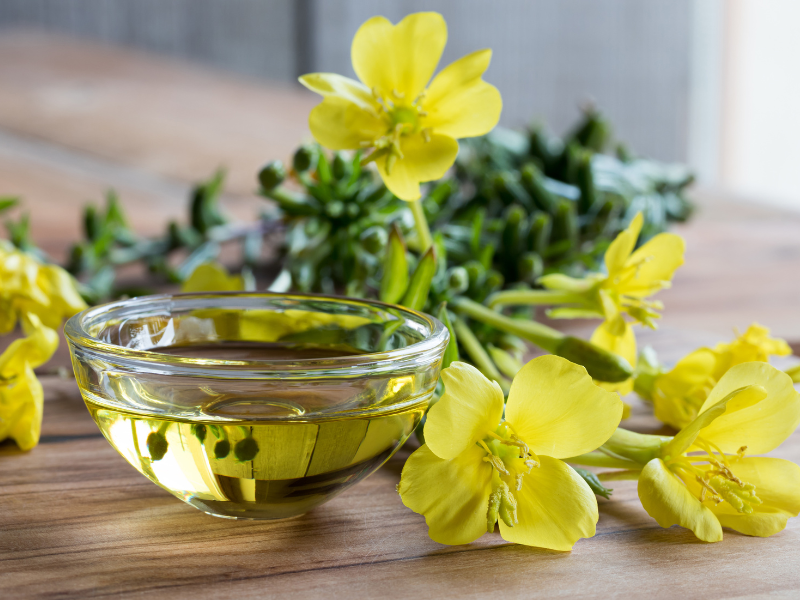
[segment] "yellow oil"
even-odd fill
[[[190,504],[213,515],[232,518],[279,519],[300,515],[340,493],[375,471],[402,445],[417,425],[427,405],[427,399],[366,417],[337,418],[333,415],[320,419],[278,421],[262,418],[246,419],[229,417],[223,409],[210,416],[202,411],[195,415],[182,414],[180,418],[143,416],[111,404],[101,404],[86,398],[87,407],[105,437],[132,466],[155,483]],[[234,397],[226,406],[231,415],[260,415],[265,406],[270,413],[276,405],[268,400],[247,398],[237,402]],[[169,348],[168,353],[188,356],[219,355],[220,348],[194,348]],[[326,355],[324,350],[293,350],[293,358],[318,358]],[[232,358],[253,358],[254,348],[226,348]],[[302,399],[294,398],[293,406],[302,404]],[[258,350],[262,357],[273,350]],[[302,405],[295,412],[302,413]]]

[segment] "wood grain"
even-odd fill
[[[125,462],[99,434],[72,381],[45,376],[45,416],[41,445],[25,454],[9,443],[0,444],[0,597],[15,598],[169,597],[174,598],[330,598],[395,597],[424,598],[633,597],[674,598],[796,597],[800,592],[800,525],[793,519],[786,531],[764,541],[727,531],[721,544],[698,543],[690,532],[676,528],[662,530],[640,507],[634,482],[617,482],[612,500],[601,500],[597,537],[579,542],[571,553],[557,553],[507,544],[495,533],[467,546],[445,547],[429,540],[424,519],[404,507],[394,489],[407,451],[402,451],[373,476],[306,516],[278,523],[228,521],[207,516],[153,485]],[[117,186],[141,233],[159,232],[167,220],[181,214],[188,182],[205,177],[222,159],[232,166],[231,206],[245,219],[257,205],[250,195],[254,170],[263,160],[287,155],[303,135],[310,97],[290,90],[275,90],[134,54],[50,38],[3,35],[0,41],[0,194],[23,193],[32,216],[36,240],[59,257],[78,233],[77,209],[85,199],[96,199],[106,185]],[[662,330],[642,333],[640,344],[653,344],[667,363],[692,349],[730,336],[730,329],[757,318],[784,336],[800,341],[800,241],[798,216],[747,207],[707,193],[699,217],[679,230],[688,241],[687,264],[679,271],[674,288],[661,294],[667,306]],[[642,432],[662,431],[645,405],[636,404],[628,426]],[[796,434],[774,454],[800,462],[800,436]],[[68,364],[63,345],[52,364]],[[586,334],[587,324],[570,324]]]
[[[612,500],[599,499],[600,517],[596,537],[578,542],[570,554],[509,545],[493,533],[472,544],[448,548],[429,540],[423,518],[404,508],[395,489],[407,450],[402,451],[374,475],[327,504],[300,518],[275,523],[222,520],[203,514],[149,482],[122,459],[101,436],[85,408],[73,381],[45,378],[46,404],[42,442],[33,452],[21,453],[8,443],[0,446],[0,590],[9,598],[47,597],[66,598],[124,597],[221,598],[349,598],[399,596],[418,598],[477,598],[496,593],[505,598],[572,597],[732,598],[779,592],[800,593],[800,524],[794,519],[785,531],[769,539],[749,538],[728,530],[720,544],[702,544],[690,532],[677,528],[663,530],[641,509],[633,482],[616,482]],[[668,361],[700,342],[698,335],[667,331],[651,340]],[[640,431],[664,431],[639,403],[627,425]],[[800,462],[800,434],[796,434],[776,454]]]

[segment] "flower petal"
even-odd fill
[[[628,264],[640,264],[618,287],[621,294],[637,297],[646,297],[668,286],[676,269],[684,263],[685,242],[682,237],[669,233],[662,233],[655,236],[632,254],[628,260]]]
[[[365,22],[355,34],[351,49],[351,56],[353,67],[358,77],[370,89],[376,88],[386,99],[391,99],[393,90],[405,95],[405,99],[409,104],[415,100],[428,84],[436,68],[447,41],[447,26],[442,16],[434,12],[422,12],[408,15],[395,26],[384,17],[376,16]]]
[[[661,459],[652,459],[643,469],[638,481],[638,494],[643,507],[657,522],[662,527],[667,528],[677,524],[693,531],[698,538],[707,542],[722,541],[722,530],[718,520],[708,507],[704,506],[666,466]]]
[[[428,115],[424,122],[425,126],[431,127],[434,132],[450,136],[456,139],[484,135],[493,129],[498,123],[502,109],[502,100],[499,90],[480,78],[488,67],[491,57],[491,50],[486,49],[469,54],[450,64],[436,76],[427,90],[423,106]]]
[[[719,520],[723,527],[728,527],[747,535],[766,537],[774,534],[784,529],[789,518],[797,516],[800,512],[800,467],[791,461],[767,457],[747,457],[731,460],[731,468],[736,476],[748,483],[754,484],[756,494],[762,501],[762,505],[755,505],[753,514],[739,513],[726,502],[709,507]]]
[[[590,339],[591,342],[599,347],[615,353],[626,359],[632,366],[636,367],[637,355],[637,348],[635,336],[633,329],[630,324],[620,318],[624,326],[622,335],[617,336],[610,332],[609,327],[605,324],[601,324],[593,333]],[[595,382],[606,390],[619,392],[623,396],[631,392],[634,384],[632,377],[622,382],[617,383],[599,382]]]
[[[300,83],[310,90],[326,97],[333,96],[341,98],[350,102],[365,110],[370,111],[377,115],[379,107],[370,89],[360,82],[341,75],[330,73],[313,73],[304,75],[299,78]]]
[[[518,524],[512,528],[499,520],[500,534],[507,541],[560,551],[570,551],[578,539],[591,537],[595,534],[598,517],[597,503],[594,494],[582,478],[564,462],[547,456],[540,456],[541,465],[523,477],[521,490],[516,491]]]
[[[366,144],[370,145],[378,138],[384,135],[388,129],[387,125],[383,120],[372,113],[345,99],[335,96],[328,96],[309,113],[309,126],[314,137],[320,144],[332,150],[359,149]]]
[[[403,468],[398,490],[404,504],[416,513],[424,515],[428,526],[431,539],[440,543],[453,545],[469,543],[477,539],[487,531],[487,518],[489,499],[491,492],[492,466],[482,460],[486,453],[479,447],[474,445],[453,459],[445,460],[435,455],[426,444],[417,449],[407,460]]]
[[[424,432],[426,443],[437,456],[446,459],[455,457],[497,428],[501,420],[504,406],[504,395],[498,384],[489,380],[473,366],[462,362],[454,362],[440,373],[445,387],[445,392],[437,403],[432,406],[428,412]]]
[[[758,385],[752,385],[733,390],[722,400],[707,410],[698,414],[690,423],[680,430],[663,450],[664,458],[675,457],[689,450],[702,431],[704,439],[709,439],[704,433],[711,424],[729,410],[733,411],[744,405],[749,406],[762,401],[767,395],[766,389]]]
[[[209,262],[198,265],[181,287],[181,292],[203,292],[226,291],[240,291],[244,289],[244,283],[243,278],[239,275],[230,275],[226,269],[218,263],[214,262]]]
[[[700,414],[709,410],[736,389],[751,385],[759,385],[767,391],[767,397],[758,403],[748,406],[728,406],[725,414],[716,419],[701,431],[701,436],[719,446],[724,452],[735,453],[741,446],[747,446],[749,454],[761,454],[769,452],[777,447],[792,434],[800,423],[800,394],[795,390],[790,376],[765,362],[750,362],[734,366],[723,375],[700,410]]]
[[[609,246],[605,254],[604,258],[609,277],[611,277],[624,267],[634,249],[643,224],[643,217],[640,211],[632,220],[628,228],[619,233]]]
[[[386,157],[381,157],[375,161],[382,178],[389,190],[401,199],[409,201],[420,199],[419,183],[441,178],[454,163],[458,152],[458,144],[454,139],[447,136],[435,134],[431,136],[430,141],[426,142],[421,134],[414,134],[401,137],[401,149],[404,157],[399,159],[393,165],[390,174],[386,168]]]
[[[609,439],[621,420],[623,405],[617,394],[605,391],[593,383],[585,368],[558,356],[548,355],[532,359],[517,374],[512,383],[506,407],[506,420],[511,424],[519,438],[526,442],[533,452],[556,458],[565,458],[593,451]]]
[[[679,429],[689,424],[694,418],[716,382],[714,376],[718,361],[718,354],[713,350],[706,348],[700,348],[683,357],[672,370],[657,377],[654,384],[652,398],[656,419]]]

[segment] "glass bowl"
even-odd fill
[[[375,471],[403,444],[419,422],[434,391],[448,337],[447,328],[428,315],[384,303],[336,297],[233,292],[146,296],[93,307],[71,318],[65,327],[76,378],[89,412],[110,444],[139,472],[180,499],[212,515],[231,518],[278,519],[300,515],[330,499]]]

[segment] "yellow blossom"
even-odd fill
[[[310,113],[309,126],[319,144],[335,150],[358,149],[372,150],[368,160],[374,161],[387,187],[399,198],[410,201],[420,199],[419,183],[441,178],[454,162],[458,151],[457,139],[487,134],[497,123],[503,106],[498,90],[481,79],[490,62],[491,50],[481,50],[461,58],[444,69],[431,82],[447,40],[447,25],[439,13],[428,12],[408,15],[396,25],[381,16],[371,18],[360,27],[353,40],[351,51],[353,68],[360,81],[329,73],[313,73],[302,76],[299,81],[309,89],[322,95],[325,99]]]
[[[498,524],[502,537],[508,541],[562,551],[570,550],[578,539],[593,536],[598,516],[596,501],[591,489],[573,469],[560,459],[593,450],[608,440],[621,419],[622,404],[617,395],[595,386],[584,368],[551,354],[534,359],[522,368],[513,380],[504,414],[503,394],[497,383],[490,381],[471,365],[455,362],[441,373],[446,393],[429,411],[425,428],[425,443],[409,457],[404,467],[398,489],[405,506],[425,516],[431,539],[448,545],[473,542]]]
[[[685,426],[695,418],[711,390],[725,373],[732,367],[747,362],[756,361],[767,362],[770,355],[785,356],[791,354],[791,350],[784,340],[769,337],[769,329],[753,323],[744,334],[738,335],[733,342],[717,344],[715,348],[699,348],[680,360],[673,369],[656,377],[653,384],[651,395],[655,416],[661,421],[678,429]]]
[[[27,337],[14,341],[0,356],[0,441],[11,437],[22,450],[28,450],[37,444],[40,436],[43,407],[43,394],[41,385],[34,375],[33,369],[48,361],[58,345],[58,334],[54,330],[44,326],[36,315],[31,314],[23,316],[23,328]]]
[[[33,256],[0,242],[0,333],[7,333],[13,330],[18,320],[25,314],[36,314],[45,326],[52,328],[58,328],[63,320],[84,309],[86,305],[76,290],[74,281],[68,273],[56,265],[43,265]]]
[[[217,263],[211,262],[199,265],[182,285],[181,292],[205,292],[228,291],[239,291],[244,290],[244,282],[242,277],[238,275],[229,275],[226,269]]]
[[[725,373],[709,394],[696,418],[660,449],[657,456],[647,462],[638,478],[638,491],[643,507],[663,527],[678,525],[691,529],[699,539],[710,542],[722,540],[722,527],[728,527],[748,535],[767,537],[784,529],[789,518],[800,514],[800,467],[789,461],[767,457],[752,457],[747,454],[762,454],[772,451],[791,435],[800,422],[800,397],[788,375],[763,362],[749,362],[734,366]]]
[[[664,309],[662,303],[648,299],[655,293],[670,286],[674,272],[684,261],[685,243],[680,236],[669,233],[660,233],[634,251],[643,223],[643,215],[638,213],[627,228],[616,237],[607,250],[604,258],[607,274],[591,274],[583,278],[575,278],[560,274],[545,275],[538,282],[548,290],[562,292],[562,306],[549,310],[548,315],[553,318],[601,318],[605,321],[592,333],[591,342],[626,359],[632,366],[636,365],[637,349],[632,324],[623,317],[627,314],[631,321],[656,329],[655,319],[660,317],[658,310]],[[611,389],[616,389],[624,394],[632,391],[633,381],[629,380],[622,384],[606,385]]]

